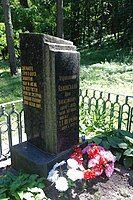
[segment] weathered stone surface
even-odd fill
[[[78,143],[79,115],[79,54],[76,50],[76,47],[69,41],[64,40],[43,34],[21,34],[20,39],[21,37],[21,53],[22,73],[23,93],[24,105],[25,127],[26,132],[28,137],[28,141],[47,152],[52,153],[58,153],[67,149]]]
[[[41,176],[47,177],[49,170],[51,170],[51,169],[55,163],[59,162],[66,159],[70,156],[71,152],[71,150],[70,149],[57,155],[53,154],[49,154],[45,152],[40,150],[40,149],[35,147],[35,146],[28,142],[25,142],[18,145],[16,145],[12,147],[11,156],[12,167],[17,170],[23,170],[29,173],[35,173]]]
[[[52,63],[50,72],[54,76],[51,76],[51,84],[47,84],[46,88],[46,96],[49,101],[45,100],[46,106],[45,124],[46,132],[45,136],[49,141],[46,148],[51,152],[51,150],[54,152],[60,152],[69,148],[78,143],[79,137],[79,53],[75,52],[63,51],[60,52],[56,51],[50,51],[50,59]],[[51,97],[49,97],[49,91],[51,91]],[[51,87],[48,89],[48,85]]]

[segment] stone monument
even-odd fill
[[[26,33],[22,33],[20,37],[21,63],[22,67],[22,77],[23,99],[24,110],[25,132],[26,132],[28,141],[14,146],[11,152],[12,166],[16,169],[23,169],[29,172],[34,172],[46,176],[49,170],[55,162],[65,159],[70,152],[71,147],[78,144],[79,138],[79,62],[80,56],[72,42],[44,34]]]

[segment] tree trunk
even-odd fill
[[[63,25],[63,0],[56,0],[57,15],[57,36],[61,38],[64,38]]]
[[[9,2],[9,0],[2,0],[4,13],[5,28],[6,32],[7,48],[8,46],[9,59],[10,69],[11,75],[15,75],[17,74],[16,59],[14,46],[13,37],[13,31],[11,17],[11,12]]]
[[[99,44],[101,45],[103,37],[103,23],[104,19],[103,21],[104,17],[104,9],[103,0],[101,0],[101,10],[100,8],[101,12],[100,23],[99,33],[99,37],[98,35],[99,39]]]
[[[28,2],[28,0],[20,0],[20,3],[22,7],[27,8],[29,7]]]
[[[87,20],[87,41],[89,48],[91,45],[91,38],[90,40],[91,36],[91,31],[92,27],[91,22],[91,2],[86,0],[87,1],[86,4]]]

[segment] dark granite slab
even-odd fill
[[[58,38],[43,34],[24,33],[20,35],[21,58],[22,70],[23,99],[24,107],[25,131],[27,135],[28,141],[35,145],[39,148],[47,152],[52,153],[58,153],[67,149],[78,143],[79,121],[79,54],[76,49],[72,42],[68,41]]]
[[[25,142],[18,145],[13,146],[11,152],[11,157],[12,167],[16,170],[23,170],[26,172],[31,173],[35,173],[41,176],[47,177],[49,171],[53,166],[54,164],[63,160],[66,160],[70,155],[72,151],[71,149],[70,149],[59,154],[58,155],[46,153],[47,152],[41,151],[41,150],[30,143],[29,142]]]

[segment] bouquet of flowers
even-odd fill
[[[74,182],[78,180],[88,180],[93,179],[101,175],[104,171],[108,179],[113,174],[114,168],[114,164],[116,159],[111,152],[106,150],[102,147],[92,143],[93,144],[88,144],[85,148],[81,149],[81,147],[77,146],[73,148],[74,152],[71,155],[69,159],[67,161],[63,161],[54,165],[52,169],[49,173],[47,179],[53,183],[55,184],[56,189],[60,191],[61,192],[65,191],[69,188],[68,183],[69,179]],[[66,164],[67,168],[68,169],[63,171],[61,167]]]

